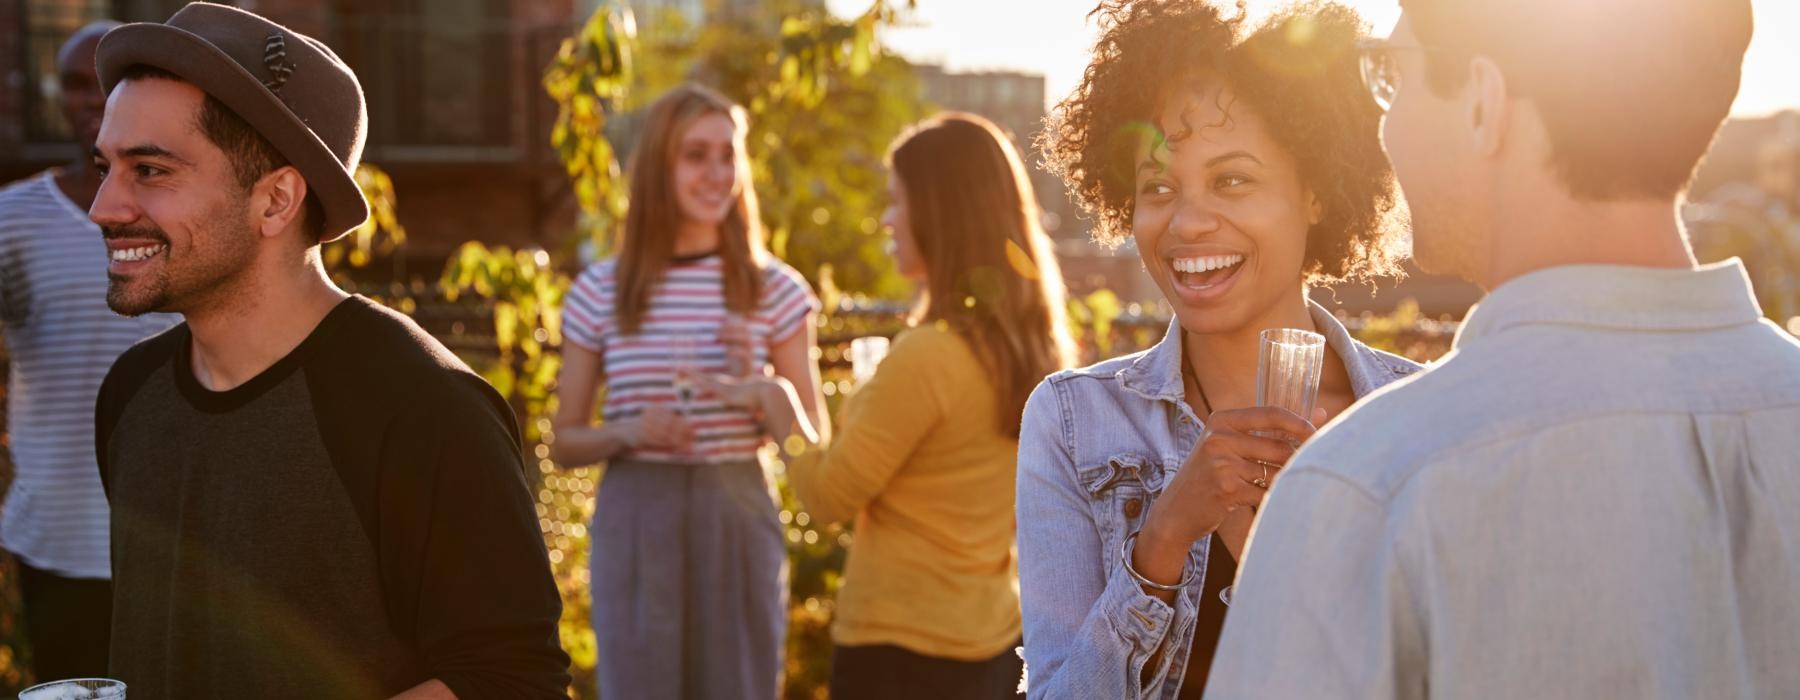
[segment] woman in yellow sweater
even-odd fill
[[[846,401],[830,446],[815,445],[789,460],[789,481],[808,512],[822,523],[855,519],[855,533],[833,627],[836,649],[831,685],[833,698],[1002,698],[1016,695],[1022,663],[1014,652],[1021,635],[1013,514],[1017,444],[1023,405],[1035,383],[1071,363],[1060,273],[1038,219],[1038,205],[1018,154],[998,129],[978,115],[948,114],[925,121],[899,139],[889,155],[891,204],[883,221],[894,236],[898,271],[923,286],[910,329],[900,334],[874,376]],[[814,443],[794,390],[778,377],[740,380],[696,377],[697,384],[731,402],[760,411],[773,436],[798,431]]]

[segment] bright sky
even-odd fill
[[[913,26],[887,30],[885,43],[912,60],[943,63],[956,70],[1011,69],[1045,74],[1049,99],[1058,100],[1073,88],[1085,67],[1093,29],[1086,21],[1086,13],[1096,6],[1095,0],[918,0]],[[1753,0],[1758,31],[1747,55],[1743,86],[1733,112],[1740,116],[1760,115],[1791,108],[1800,109],[1800,0]],[[1397,0],[1344,0],[1359,9],[1375,25],[1378,35],[1385,35],[1400,13]],[[827,0],[827,5],[839,15],[855,15],[868,7],[870,0]],[[1279,0],[1250,0],[1253,13],[1279,6]]]

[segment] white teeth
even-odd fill
[[[1173,260],[1173,266],[1176,271],[1184,273],[1199,273],[1234,266],[1244,261],[1244,255],[1221,255],[1219,256],[1208,256],[1193,258],[1181,258]]]
[[[166,251],[167,245],[157,245],[136,248],[111,250],[111,260],[115,262],[128,262],[144,260]]]

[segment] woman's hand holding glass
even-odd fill
[[[1201,440],[1152,505],[1132,551],[1132,569],[1151,581],[1171,586],[1182,580],[1189,552],[1194,543],[1213,534],[1233,511],[1260,506],[1274,477],[1296,451],[1298,445],[1313,434],[1314,426],[1285,409],[1268,407],[1216,411],[1210,418]],[[1254,432],[1281,434],[1288,439],[1258,436]],[[1173,593],[1154,592],[1168,600],[1173,600]]]

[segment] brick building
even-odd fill
[[[555,107],[542,93],[539,76],[560,43],[600,0],[285,0],[234,0],[236,4],[325,40],[357,71],[369,98],[370,134],[365,159],[386,169],[395,179],[401,219],[412,235],[398,273],[433,277],[448,252],[467,239],[519,246],[557,242],[573,228],[575,208],[559,163],[546,142]],[[0,51],[0,183],[76,158],[56,104],[54,54],[68,34],[92,20],[162,21],[186,0],[0,0],[0,45],[18,48]],[[1088,242],[1090,227],[1069,200],[1059,180],[1039,167],[1030,144],[1045,116],[1045,90],[1042,76],[1012,72],[952,72],[928,65],[917,68],[928,100],[942,107],[984,114],[1010,132],[1026,158],[1072,291],[1108,286],[1128,300],[1152,300],[1158,295],[1130,247],[1111,250]],[[640,13],[667,6],[691,14],[693,20],[750,9],[750,0],[644,0],[634,4]],[[1448,302],[1427,304],[1430,313],[1456,311],[1474,296],[1446,282],[1427,283],[1421,296]],[[1392,305],[1385,293],[1380,300],[1356,307]],[[798,5],[819,6],[819,0],[792,0]]]
[[[557,239],[572,227],[574,208],[560,164],[546,142],[555,107],[541,91],[539,75],[577,19],[575,0],[238,0],[234,3],[325,41],[358,73],[366,91],[371,122],[365,160],[385,168],[395,179],[402,221],[411,234],[408,273],[435,276],[445,254],[466,239],[521,246]],[[56,104],[54,53],[71,31],[96,18],[160,22],[186,2],[182,0],[25,0],[0,3],[0,44],[24,49],[0,53],[0,181],[9,181],[76,157]]]

